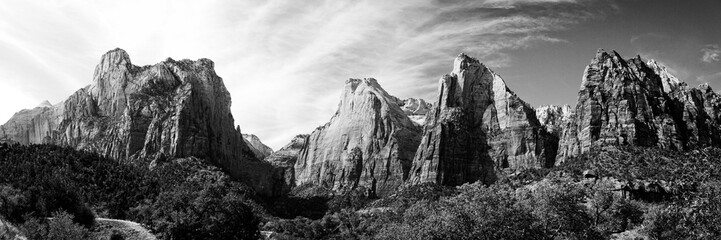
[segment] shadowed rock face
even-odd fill
[[[639,56],[625,60],[615,51],[610,53],[599,50],[589,66],[585,70],[574,115],[564,128],[560,143],[557,163],[561,163],[572,157],[587,151],[594,145],[618,145],[655,146],[666,149],[686,150],[693,147],[718,146],[721,142],[720,130],[721,110],[721,99],[708,85],[702,85],[697,88],[691,88],[666,71],[664,67],[652,60],[646,63]]]
[[[269,147],[263,143],[261,141],[256,135],[250,134],[242,134],[244,141],[255,155],[258,159],[262,160],[273,153],[273,150]]]
[[[309,135],[307,134],[301,134],[296,136],[285,146],[279,150],[266,157],[265,160],[271,163],[276,167],[280,169],[282,178],[284,181],[287,188],[286,190],[290,191],[291,188],[296,186],[295,181],[295,169],[294,167],[297,161],[300,151],[306,147],[307,142]]]
[[[350,79],[346,83],[338,110],[328,123],[312,132],[308,138],[306,146],[302,149],[295,165],[296,184],[309,183],[322,186],[340,192],[360,187],[368,189],[370,194],[385,195],[403,183],[410,168],[412,158],[420,139],[420,128],[412,123],[398,105],[394,98],[382,89],[375,79]]]
[[[428,114],[421,142],[413,161],[410,180],[411,184],[431,182],[447,185],[458,185],[469,182],[480,181],[490,183],[496,180],[495,171],[509,167],[510,169],[548,167],[553,166],[557,147],[557,138],[546,132],[545,127],[541,126],[536,117],[534,109],[509,90],[501,77],[471,57],[461,54],[455,59],[453,72],[441,78],[437,102]]]
[[[261,193],[269,195],[273,193],[276,175],[272,166],[257,159],[243,140],[239,128],[233,128],[234,121],[230,111],[231,98],[222,80],[214,71],[214,63],[207,59],[174,61],[170,59],[154,65],[139,67],[132,64],[127,53],[119,48],[103,55],[95,70],[92,84],[76,92],[63,102],[53,106],[33,109],[32,117],[19,113],[3,126],[2,138],[22,143],[48,143],[67,146],[82,150],[92,151],[108,157],[132,160],[140,159],[160,162],[167,158],[176,158],[193,156],[209,160],[229,172],[232,176],[248,183]]]

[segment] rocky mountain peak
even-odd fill
[[[297,185],[310,184],[341,192],[362,187],[369,191],[371,195],[384,195],[399,186],[407,176],[411,160],[418,145],[420,128],[412,123],[398,105],[397,98],[390,95],[372,77],[363,79],[349,79],[346,83],[338,109],[329,122],[311,133],[295,164],[296,181]]]
[[[230,110],[230,95],[220,77],[215,74],[212,61],[207,59],[174,61],[167,61],[143,67],[132,65],[128,55],[123,49],[115,49],[104,54],[95,70],[92,84],[77,91],[63,102],[52,107],[19,115],[2,127],[0,139],[7,138],[24,144],[33,143],[51,143],[99,153],[104,156],[120,160],[143,160],[158,164],[169,158],[196,157],[206,159],[224,169],[234,177],[251,185],[260,193],[266,195],[275,194],[278,188],[275,170],[270,164],[258,160],[243,139],[239,129],[234,128],[234,120]]]
[[[410,180],[412,184],[431,182],[447,185],[458,185],[469,182],[480,181],[490,183],[496,180],[496,171],[507,168],[513,169],[546,167],[553,166],[557,145],[557,138],[545,130],[538,121],[535,110],[509,89],[501,77],[472,57],[462,54],[455,59],[453,72],[441,78],[437,103],[433,104],[433,108],[427,116],[421,143],[413,161]]]
[[[559,138],[562,133],[563,128],[565,123],[571,119],[573,112],[571,106],[566,104],[562,106],[550,105],[546,105],[536,108],[536,114],[537,118],[541,125],[545,126],[546,130]]]
[[[53,106],[48,100],[46,100],[42,102],[35,108],[49,108]]]
[[[258,159],[265,159],[265,158],[273,153],[273,150],[262,142],[256,135],[252,134],[242,134],[243,138],[245,142],[251,149],[251,150],[255,155]]]
[[[578,100],[572,120],[565,126],[562,134],[557,164],[569,158],[590,150],[593,145],[616,145],[655,146],[668,149],[683,150],[695,147],[721,144],[721,137],[717,137],[721,131],[720,119],[721,105],[718,95],[705,86],[689,88],[654,60],[644,62],[640,56],[625,60],[615,51],[610,54],[598,52],[584,72]]]
[[[120,68],[131,69],[133,66],[128,53],[124,50],[119,48],[116,48],[105,53],[101,58],[101,60],[96,69],[96,71],[106,72],[114,68]]]
[[[474,68],[478,68],[482,67],[482,65],[479,60],[469,56],[464,53],[460,53],[456,58],[454,61],[453,69],[452,73],[457,75],[461,73],[461,71],[470,69]]]
[[[650,67],[655,73],[659,75],[662,81],[663,90],[668,93],[675,90],[681,86],[685,84],[676,77],[669,72],[666,67],[652,59],[647,62],[648,67]]]
[[[398,99],[396,100],[398,105],[400,106],[402,110],[416,125],[420,126],[424,125],[427,113],[431,110],[432,105],[424,100],[419,98],[409,98],[404,100]]]
[[[380,88],[380,86],[375,78],[367,78],[359,79],[351,78],[346,81],[346,88],[350,89],[352,93],[354,91],[358,88],[359,85],[364,85],[369,86],[375,88]]]

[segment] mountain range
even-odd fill
[[[653,60],[644,61],[640,56],[625,59],[616,52],[599,50],[583,72],[576,105],[533,107],[511,90],[501,76],[473,57],[461,53],[453,62],[453,70],[440,78],[436,97],[431,104],[422,99],[400,99],[385,91],[375,78],[347,79],[336,113],[326,123],[309,133],[297,135],[288,145],[275,152],[254,135],[241,133],[230,112],[231,99],[222,79],[214,72],[214,63],[208,59],[177,61],[169,58],[157,64],[145,66],[133,65],[127,53],[119,48],[105,53],[95,69],[92,83],[57,104],[43,102],[37,108],[22,110],[0,127],[0,142],[27,144],[49,143],[93,152],[122,161],[143,161],[151,168],[172,159],[192,156],[205,159],[266,196],[281,196],[301,186],[326,189],[333,194],[361,189],[370,196],[386,196],[394,193],[399,187],[427,183],[455,186],[478,181],[489,184],[508,174],[524,169],[552,168],[573,160],[577,156],[602,146],[640,146],[683,151],[721,144],[721,98],[706,83],[693,88],[671,74],[666,68]]]

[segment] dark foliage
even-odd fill
[[[5,186],[0,190],[1,213],[17,223],[32,219],[42,219],[59,210],[67,211],[75,222],[88,226],[94,221],[94,213],[88,205],[102,216],[110,218],[128,219],[144,223],[167,239],[237,239],[258,238],[259,215],[267,215],[261,206],[255,203],[255,193],[249,188],[231,179],[219,169],[194,158],[172,161],[161,165],[151,170],[145,164],[120,162],[102,157],[96,154],[52,145],[36,145],[26,146],[1,144],[0,149],[0,185]]]
[[[646,179],[693,183],[721,180],[721,148],[711,148],[699,149],[687,152],[683,152],[653,148],[625,146],[600,148],[596,146],[587,152],[567,161],[554,171],[566,171],[575,176],[580,176],[584,170],[595,170],[598,176],[612,177],[623,180]]]

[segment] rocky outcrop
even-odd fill
[[[668,72],[665,68],[652,60],[646,63],[639,56],[629,59],[624,59],[615,51],[608,53],[600,49],[585,70],[574,115],[564,129],[561,138],[557,164],[589,150],[593,145],[614,145],[655,146],[665,149],[686,150],[690,148],[709,146],[719,146],[721,142],[721,98],[707,85],[702,85],[697,88],[689,87]]]
[[[273,153],[273,150],[260,141],[260,140],[256,135],[250,134],[242,134],[245,144],[249,146],[251,150],[258,159],[262,160]]]
[[[423,126],[425,123],[426,114],[428,113],[432,106],[431,104],[422,99],[416,98],[409,98],[404,100],[396,99],[398,104],[406,115],[415,123],[419,126]]]
[[[497,170],[505,169],[536,168],[553,166],[557,147],[557,138],[551,134],[539,123],[534,110],[507,87],[503,79],[477,60],[461,53],[455,60],[452,73],[441,78],[438,98],[432,110],[428,114],[420,146],[414,158],[411,171],[410,184],[432,182],[447,185],[458,185],[469,182],[481,181],[488,183],[495,181]]]
[[[412,123],[391,95],[381,88],[375,79],[350,79],[346,83],[338,110],[328,123],[312,132],[300,153],[295,166],[296,184],[315,184],[339,192],[362,187],[368,190],[369,194],[383,196],[392,191],[406,180],[413,156],[420,140],[420,128]]]
[[[545,126],[547,132],[551,133],[556,136],[560,138],[564,125],[570,120],[573,113],[572,108],[568,105],[559,106],[551,105],[546,105],[540,107],[536,109],[536,115],[541,125]]]
[[[295,181],[295,168],[294,168],[301,150],[306,147],[307,142],[309,135],[307,134],[301,134],[296,136],[284,147],[268,156],[265,160],[269,162],[279,169],[281,177],[284,181],[288,191],[292,188],[296,186]]]
[[[18,112],[13,115],[10,120],[0,127],[0,142],[27,144],[39,144],[50,141],[49,137],[51,132],[58,127],[61,120],[62,112],[65,105],[61,102],[54,106],[47,101],[44,101],[38,106],[32,109],[25,109]]]
[[[158,64],[140,67],[132,64],[127,53],[119,48],[104,54],[94,73],[92,84],[77,91],[66,100],[51,107],[35,108],[26,116],[22,111],[3,126],[2,137],[25,144],[42,142],[72,147],[78,149],[92,151],[111,158],[160,163],[166,159],[193,156],[206,159],[224,169],[234,177],[249,184],[262,194],[271,195],[274,191],[277,174],[271,165],[257,159],[243,140],[239,129],[233,126],[234,120],[230,110],[231,98],[221,78],[216,75],[213,62],[208,59],[174,61],[170,58]]]

